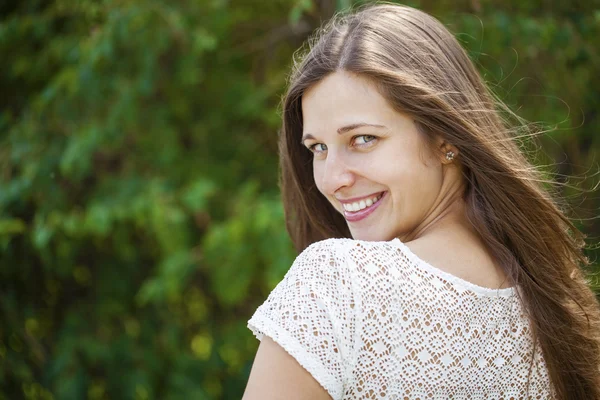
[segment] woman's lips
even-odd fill
[[[353,212],[348,211],[343,209],[343,214],[346,220],[350,222],[356,222],[361,220],[365,218],[373,212],[380,205],[382,201],[386,196],[387,192],[383,192],[380,198],[370,206],[366,208],[359,211]]]

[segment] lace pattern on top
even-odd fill
[[[259,340],[266,334],[284,348],[326,389],[333,399],[546,399],[551,397],[548,373],[538,345],[535,350],[528,321],[520,303],[515,289],[489,289],[478,286],[433,267],[417,257],[397,239],[391,242],[368,242],[346,239],[329,239],[312,245],[299,255],[286,275],[247,323]]]

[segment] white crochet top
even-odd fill
[[[548,373],[539,345],[534,349],[529,323],[514,288],[498,289],[483,288],[433,267],[416,256],[398,239],[388,242],[370,242],[347,239],[329,239],[311,245],[299,255],[286,275],[248,322],[248,326],[260,341],[264,334],[273,339],[302,365],[334,399],[547,399],[551,397]]]

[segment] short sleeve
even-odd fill
[[[274,289],[248,322],[248,326],[260,341],[265,334],[275,341],[292,356],[325,388],[334,400],[342,397],[346,370],[351,361],[355,327],[355,306],[351,272],[346,262],[344,247],[346,241],[338,239],[329,239],[311,245],[299,255],[283,279]]]

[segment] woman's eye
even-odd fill
[[[376,137],[372,135],[359,135],[361,136],[356,136],[354,139],[355,144],[361,146],[359,145],[363,145],[373,141],[377,138]]]
[[[321,153],[327,150],[327,146],[325,144],[319,143],[317,143],[309,146],[309,150],[313,152],[314,153]]]

